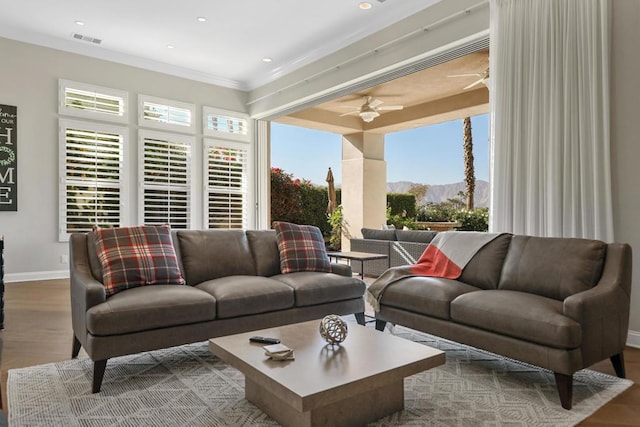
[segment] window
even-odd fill
[[[169,224],[172,228],[187,229],[191,227],[191,152],[195,138],[182,135],[145,131],[140,131],[139,140],[139,157],[140,161],[139,176],[142,190],[140,195],[139,222],[145,225],[156,225]]]
[[[246,142],[250,142],[249,123],[249,117],[245,114],[207,107],[203,107],[203,134],[225,139],[229,139]]]
[[[139,125],[141,126],[181,132],[195,134],[195,105],[182,102],[143,95],[139,95],[138,108]]]
[[[117,90],[108,88],[65,80],[59,80],[59,114],[109,121],[127,123],[127,108],[128,96],[127,92]]]
[[[61,241],[67,241],[70,233],[91,231],[94,225],[116,227],[124,225],[123,205],[126,200],[125,187],[125,168],[123,152],[126,141],[127,128],[101,124],[67,120],[60,120],[60,135],[59,139],[60,151],[60,228],[59,233]]]
[[[205,199],[205,220],[207,228],[239,228],[246,229],[248,225],[248,186],[249,144],[205,139],[204,146],[205,153],[204,158],[205,162],[204,169],[206,190]]]

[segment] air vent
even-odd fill
[[[98,44],[98,45],[102,43],[102,39],[95,38],[88,36],[76,33],[72,33],[72,37],[77,40],[79,40],[91,43]]]

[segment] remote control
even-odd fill
[[[256,336],[254,336],[249,339],[251,341],[249,342],[254,342],[268,344],[279,344],[281,341],[279,339],[275,338]]]

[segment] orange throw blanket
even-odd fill
[[[460,277],[465,266],[480,249],[500,235],[500,233],[466,232],[454,232],[439,233],[426,248],[416,264],[404,266],[393,267],[387,270],[370,285],[365,293],[366,300],[374,307],[375,311],[379,311],[379,302],[388,286],[406,277],[421,276],[439,277],[453,279]]]

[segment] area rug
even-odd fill
[[[278,424],[245,399],[243,375],[211,354],[205,342],[110,359],[100,394],[90,392],[92,364],[87,358],[8,371],[9,426],[273,426]],[[573,426],[630,386],[633,382],[588,370],[579,371],[574,377],[573,409],[567,412],[560,405],[552,373],[526,364],[401,327],[394,327],[394,334],[446,351],[447,364],[405,379],[405,409],[371,425],[380,426],[412,425],[416,426]]]

